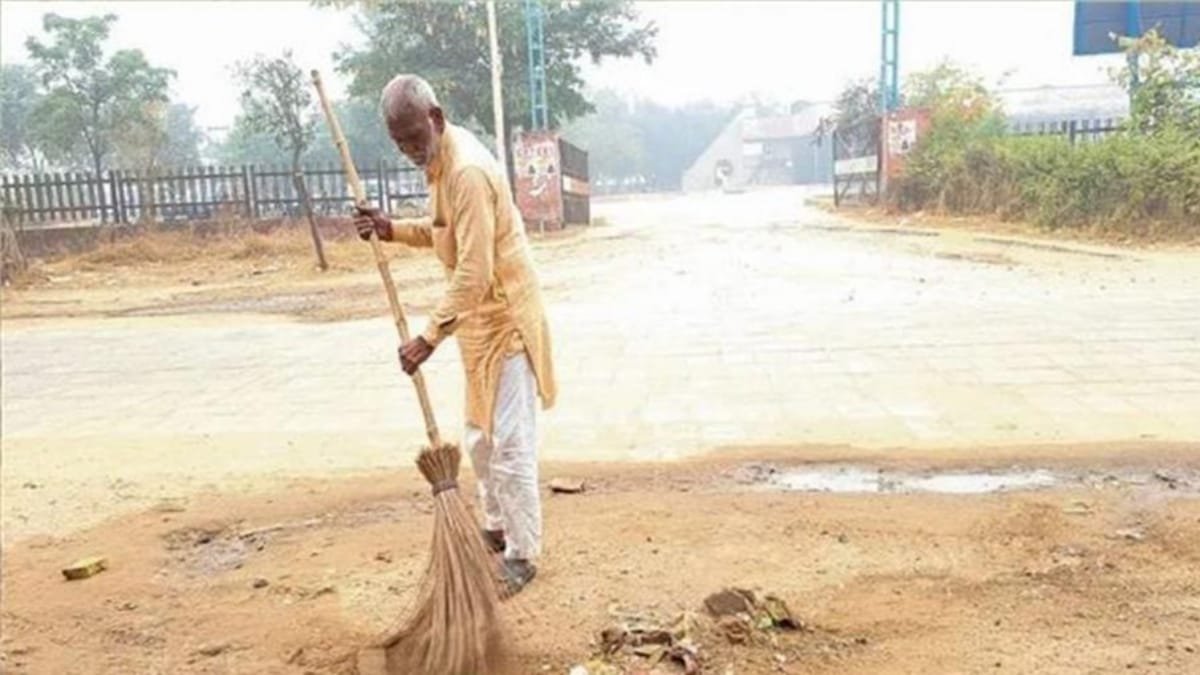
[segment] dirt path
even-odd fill
[[[851,450],[792,448],[669,465],[549,465],[546,476],[587,476],[590,490],[581,495],[547,495],[547,550],[538,581],[507,610],[522,672],[564,672],[594,655],[596,637],[622,613],[668,621],[684,610],[697,613],[704,672],[775,673],[1009,672],[1013,673],[1196,672],[1200,664],[1200,464],[1196,448],[1142,448],[1135,453],[1076,447],[1047,458],[1045,449],[996,453],[996,463],[1052,466],[1058,472],[1078,471],[1078,481],[1039,491],[976,495],[926,494],[865,495],[774,491],[761,482],[766,464],[781,472],[807,456],[859,461]],[[426,493],[412,473],[386,472],[349,479],[296,481],[285,490],[248,495],[200,494],[62,538],[37,538],[7,554],[5,564],[4,646],[9,673],[353,673],[355,648],[387,629],[400,612],[423,563],[431,521]],[[758,635],[752,644],[732,645],[703,614],[703,598],[728,585],[779,594],[806,628],[801,632]],[[66,560],[100,552],[110,557],[111,569],[83,582],[64,583],[56,571]],[[888,470],[963,470],[963,462],[941,455],[888,464]],[[634,668],[646,660],[620,654],[611,660]],[[1176,483],[1144,478],[1154,469]]]
[[[668,619],[727,585],[780,594],[809,631],[756,636],[750,645],[733,646],[706,621],[699,632],[706,672],[1063,672],[1200,672],[1200,446],[1200,321],[1195,252],[1130,250],[856,223],[804,207],[804,193],[779,191],[601,203],[596,207],[612,224],[535,243],[554,332],[562,401],[540,420],[545,477],[580,475],[593,487],[585,495],[547,497],[547,554],[539,581],[513,606],[514,647],[527,671],[561,673],[595,653],[594,638],[622,610]],[[197,286],[180,275],[89,278],[6,294],[3,333],[3,441],[0,483],[4,544],[3,671],[21,673],[350,673],[352,653],[403,609],[428,544],[429,502],[409,463],[422,436],[409,387],[395,373],[393,337],[370,268],[349,267],[321,278],[288,266],[244,278],[217,275]],[[900,471],[999,470],[1016,464],[1036,472],[1028,490],[989,494],[906,493]],[[841,482],[884,493],[816,493],[766,489],[763,464],[825,463]],[[444,429],[461,425],[461,369],[451,344],[425,367]],[[417,257],[394,263],[416,321],[440,288],[432,261]],[[66,583],[58,571],[77,556],[106,554],[113,567],[91,580]],[[918,484],[957,485],[964,479],[919,474]],[[616,661],[644,668],[634,655]]]

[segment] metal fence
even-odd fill
[[[101,174],[66,172],[0,176],[0,206],[10,221],[21,227],[52,227],[62,225],[124,224],[149,221],[166,222],[209,219],[226,216],[253,218],[301,215],[301,207],[290,166],[205,166],[149,172],[113,170]],[[423,174],[417,167],[380,162],[375,166],[358,167],[370,202],[386,211],[393,211],[405,204],[422,200],[428,195]],[[317,214],[348,213],[354,202],[339,165],[329,164],[323,167],[305,166],[301,172]]]
[[[880,190],[881,150],[879,129],[881,122],[877,117],[847,128],[836,128],[832,131],[831,140],[834,197],[835,205],[839,206],[845,201],[876,202]]]
[[[1103,119],[1041,120],[1020,120],[1012,122],[1008,129],[1010,135],[1023,136],[1060,135],[1067,137],[1071,144],[1093,142],[1113,133],[1120,131],[1123,119],[1117,118],[1101,118]]]

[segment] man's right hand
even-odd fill
[[[360,237],[365,241],[369,241],[371,233],[375,232],[379,239],[383,241],[390,241],[392,237],[392,229],[391,220],[377,208],[371,207],[356,206],[357,213],[354,219],[354,223]]]

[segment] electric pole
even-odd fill
[[[529,67],[531,122],[531,131],[544,130],[549,129],[548,105],[547,101],[544,48],[544,21],[543,8],[539,0],[525,0],[524,4],[527,34],[527,48]]]
[[[899,0],[882,0],[881,5],[882,12],[881,21],[881,55],[879,85],[880,99],[880,112],[883,116],[899,107],[898,47],[899,29]]]
[[[493,108],[494,118],[494,132],[496,148],[496,155],[502,166],[507,166],[507,160],[502,91],[502,65],[498,42],[498,36],[495,4],[495,0],[488,0],[486,4],[490,47]]]

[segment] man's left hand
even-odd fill
[[[412,376],[419,368],[433,353],[434,347],[427,342],[423,337],[418,337],[399,347],[399,356],[402,367],[405,373]]]

